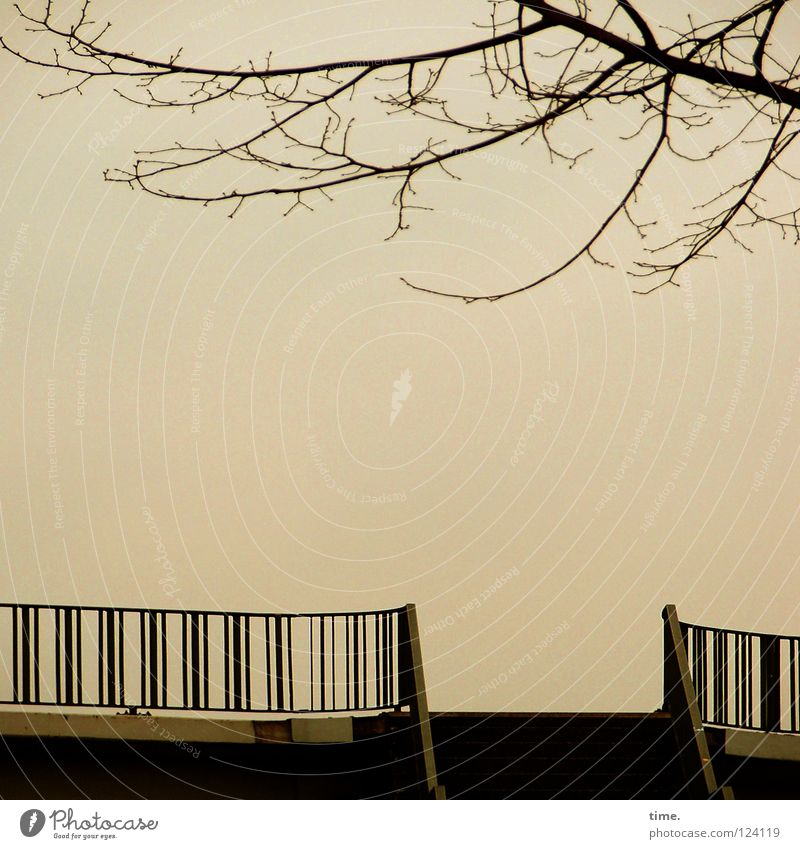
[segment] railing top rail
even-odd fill
[[[343,611],[288,612],[277,611],[251,611],[205,610],[182,608],[134,607],[127,606],[50,604],[46,603],[0,602],[0,609],[9,609],[22,607],[34,609],[117,612],[124,613],[153,613],[199,615],[221,615],[241,617],[282,617],[295,618],[361,616],[382,615],[403,612],[406,606],[373,610]]]
[[[680,624],[684,627],[716,633],[740,636],[749,636],[770,639],[800,640],[800,635],[778,634],[755,631],[749,631],[727,628],[722,628],[694,623],[692,623],[681,620]]]

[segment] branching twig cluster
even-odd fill
[[[28,63],[64,72],[66,85],[42,96],[79,92],[100,78],[112,77],[121,96],[146,107],[195,110],[222,99],[263,103],[268,118],[247,136],[205,145],[174,144],[157,150],[140,151],[128,169],[105,172],[107,180],[123,182],[162,198],[229,206],[233,216],[244,203],[265,195],[288,196],[288,210],[313,204],[314,195],[328,197],[336,187],[367,180],[395,180],[396,225],[392,236],[407,228],[410,211],[427,208],[415,201],[420,175],[435,170],[456,179],[455,162],[513,139],[524,145],[535,139],[545,146],[552,162],[572,168],[589,150],[576,152],[554,141],[556,129],[572,118],[590,118],[596,110],[640,104],[639,127],[624,139],[647,139],[647,149],[631,167],[627,186],[568,257],[514,290],[475,297],[408,284],[422,291],[474,300],[497,300],[547,281],[582,258],[606,265],[592,250],[617,219],[634,228],[651,256],[635,263],[632,273],[648,280],[642,292],[677,283],[678,272],[692,261],[710,256],[713,245],[723,234],[743,246],[742,229],[765,224],[800,242],[800,206],[768,212],[769,176],[796,180],[783,156],[800,132],[796,111],[800,103],[797,57],[790,63],[777,54],[782,17],[792,14],[790,0],[763,0],[725,19],[670,29],[650,21],[628,0],[564,0],[562,5],[534,0],[496,0],[483,38],[417,55],[353,59],[295,67],[274,67],[270,58],[233,68],[200,67],[184,61],[180,52],[158,60],[112,48],[109,27],[92,20],[86,0],[69,28],[57,25],[51,0],[37,14],[17,8],[29,31],[45,35],[50,52],[19,47],[0,39],[2,46]],[[745,177],[736,176],[713,197],[691,209],[681,227],[666,240],[653,239],[652,222],[640,220],[636,207],[659,158],[672,155],[704,167],[732,146],[750,143],[760,149]],[[426,128],[425,141],[398,144],[396,159],[364,154],[364,98],[378,103],[387,121],[399,114],[401,127]],[[214,165],[227,169],[225,190],[189,193],[193,174]],[[446,96],[448,75],[467,67],[477,95],[466,103]],[[734,104],[745,109],[747,118],[731,127],[721,115]],[[705,139],[690,152],[680,148],[682,139]],[[479,94],[483,109],[473,108]]]

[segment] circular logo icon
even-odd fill
[[[22,814],[20,818],[20,829],[22,834],[28,837],[33,837],[39,834],[45,825],[45,815],[40,809],[29,809]]]

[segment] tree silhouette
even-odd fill
[[[3,47],[27,62],[65,72],[67,85],[42,97],[84,90],[87,85],[110,77],[121,96],[152,109],[185,109],[199,115],[203,106],[224,99],[265,105],[267,117],[256,130],[231,141],[195,145],[176,142],[157,150],[138,151],[128,168],[106,171],[106,180],[130,184],[158,197],[230,207],[229,215],[263,195],[287,195],[290,210],[330,195],[340,186],[370,180],[395,180],[396,234],[409,226],[409,214],[416,209],[420,175],[436,170],[457,180],[456,163],[500,144],[545,144],[553,167],[573,168],[592,151],[559,141],[562,124],[578,139],[574,123],[624,109],[626,125],[635,113],[636,126],[612,143],[647,147],[630,166],[626,186],[585,234],[575,235],[576,248],[546,271],[513,290],[480,296],[440,291],[406,282],[415,289],[467,300],[494,300],[538,286],[583,258],[608,265],[592,251],[614,221],[634,229],[648,254],[631,263],[630,273],[643,278],[639,293],[678,283],[678,272],[690,262],[710,256],[711,245],[723,235],[744,248],[743,231],[758,225],[776,228],[782,236],[800,240],[800,207],[782,198],[775,181],[797,180],[786,159],[800,129],[795,112],[800,104],[797,56],[785,55],[796,20],[789,0],[771,0],[738,8],[734,16],[702,21],[688,14],[683,27],[661,25],[628,0],[565,0],[561,5],[523,0],[491,1],[484,37],[419,54],[379,58],[344,57],[339,61],[295,67],[273,67],[270,57],[226,69],[193,65],[178,53],[162,58],[138,56],[113,43],[109,26],[92,21],[87,1],[69,26],[58,25],[51,0],[37,14],[17,8],[29,31],[46,35],[29,48],[0,39]],[[680,223],[665,236],[655,220],[643,220],[641,196],[657,162],[665,157],[703,169],[733,146],[746,146],[748,164],[698,205],[690,202]],[[366,153],[376,114],[400,141],[393,155]],[[454,79],[467,80],[474,96],[457,98],[445,96]]]

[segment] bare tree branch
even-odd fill
[[[264,103],[268,117],[259,128],[236,138],[191,145],[176,142],[164,148],[139,152],[128,167],[105,172],[107,180],[127,183],[157,197],[205,204],[223,203],[234,216],[243,204],[263,196],[288,196],[292,209],[313,207],[313,200],[341,186],[370,180],[396,180],[394,238],[410,226],[409,213],[429,209],[417,200],[421,176],[434,170],[456,180],[452,164],[503,143],[542,144],[554,167],[574,168],[589,150],[578,151],[554,140],[569,120],[590,120],[598,110],[639,108],[639,124],[616,142],[645,147],[618,197],[564,258],[512,290],[481,295],[446,292],[404,280],[419,291],[474,301],[493,301],[534,288],[584,259],[607,266],[592,250],[616,226],[630,226],[652,258],[632,261],[633,274],[651,279],[647,292],[678,281],[678,271],[709,255],[708,248],[724,235],[747,250],[741,231],[758,226],[773,227],[800,243],[800,207],[769,211],[770,177],[798,179],[782,159],[800,132],[799,55],[780,62],[774,50],[789,0],[763,0],[715,22],[668,28],[647,18],[632,0],[563,0],[561,5],[535,0],[492,1],[486,37],[422,53],[373,58],[345,57],[333,62],[284,67],[249,60],[233,68],[209,67],[184,60],[180,50],[168,57],[139,56],[110,41],[110,24],[92,22],[86,0],[70,26],[57,25],[52,0],[47,0],[37,13],[18,9],[24,27],[48,47],[35,50],[0,37],[0,46],[31,65],[63,72],[67,83],[42,97],[85,92],[88,85],[110,76],[120,96],[145,107],[196,110],[221,101]],[[737,146],[761,148],[742,174],[731,174],[729,182],[712,197],[691,205],[678,231],[660,239],[654,222],[641,222],[637,212],[657,164],[664,156],[701,170]],[[398,153],[390,158],[364,152],[364,93],[391,119],[399,114]],[[448,75],[463,74],[476,93],[466,104],[447,97]],[[474,102],[486,104],[480,118]],[[734,108],[742,120],[729,121]]]

